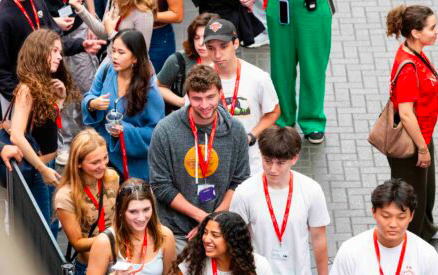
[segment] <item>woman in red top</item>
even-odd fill
[[[391,76],[392,80],[400,63],[409,59],[415,63],[415,67],[411,64],[406,65],[402,70],[393,89],[392,101],[395,109],[399,113],[401,121],[417,147],[417,153],[412,157],[405,159],[388,158],[392,178],[402,178],[414,187],[419,202],[412,221],[408,229],[427,241],[438,231],[438,227],[433,224],[432,210],[435,198],[435,182],[434,149],[432,137],[438,114],[438,90],[437,75],[433,66],[422,51],[424,47],[434,44],[438,34],[436,17],[429,7],[416,5],[410,6],[400,5],[389,12],[387,18],[387,36],[395,35],[397,39],[401,35],[407,39],[401,44],[396,54]],[[416,72],[418,76],[418,84],[417,79]]]

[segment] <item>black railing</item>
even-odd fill
[[[42,267],[47,269],[48,274],[55,275],[72,275],[74,269],[72,264],[67,263],[58,244],[52,234],[50,229],[45,220],[29,188],[15,162],[13,162],[13,172],[7,174],[7,180],[9,219],[10,232],[13,240],[21,238],[26,247],[27,252],[36,256],[38,261]]]

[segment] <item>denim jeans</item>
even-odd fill
[[[85,275],[86,273],[87,268],[87,264],[86,264],[79,262],[76,258],[74,261],[75,271],[74,275]]]
[[[175,36],[172,25],[170,23],[164,27],[153,29],[150,46],[149,52],[149,56],[152,63],[154,67],[156,74],[158,74],[168,57],[176,51],[175,40]]]
[[[43,215],[45,220],[49,226],[55,239],[57,238],[59,221],[56,219],[51,223],[51,218],[53,214],[52,200],[52,196],[56,187],[46,185],[41,174],[37,171],[34,177],[34,181],[28,183],[30,190],[40,209]],[[47,166],[54,169],[55,161],[53,160],[47,164]]]

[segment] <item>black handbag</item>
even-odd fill
[[[17,164],[27,184],[31,184],[33,182],[34,178],[38,172],[24,157],[21,162]],[[38,154],[40,151],[40,147],[36,141],[31,135],[32,128],[33,124],[33,118],[32,118],[27,130],[25,134],[25,137],[31,146],[34,151]],[[6,188],[6,182],[7,168],[3,161],[0,158],[0,185]],[[0,143],[7,145],[13,145],[10,139],[10,135],[3,127],[0,131]],[[15,98],[13,98],[8,108],[2,121],[2,126],[6,119],[6,118],[11,119],[12,112],[12,108],[15,102]]]

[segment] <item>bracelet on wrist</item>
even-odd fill
[[[88,100],[87,106],[87,110],[91,112],[94,112],[95,110],[95,109],[91,107],[91,102],[93,100],[90,100],[89,102]]]

